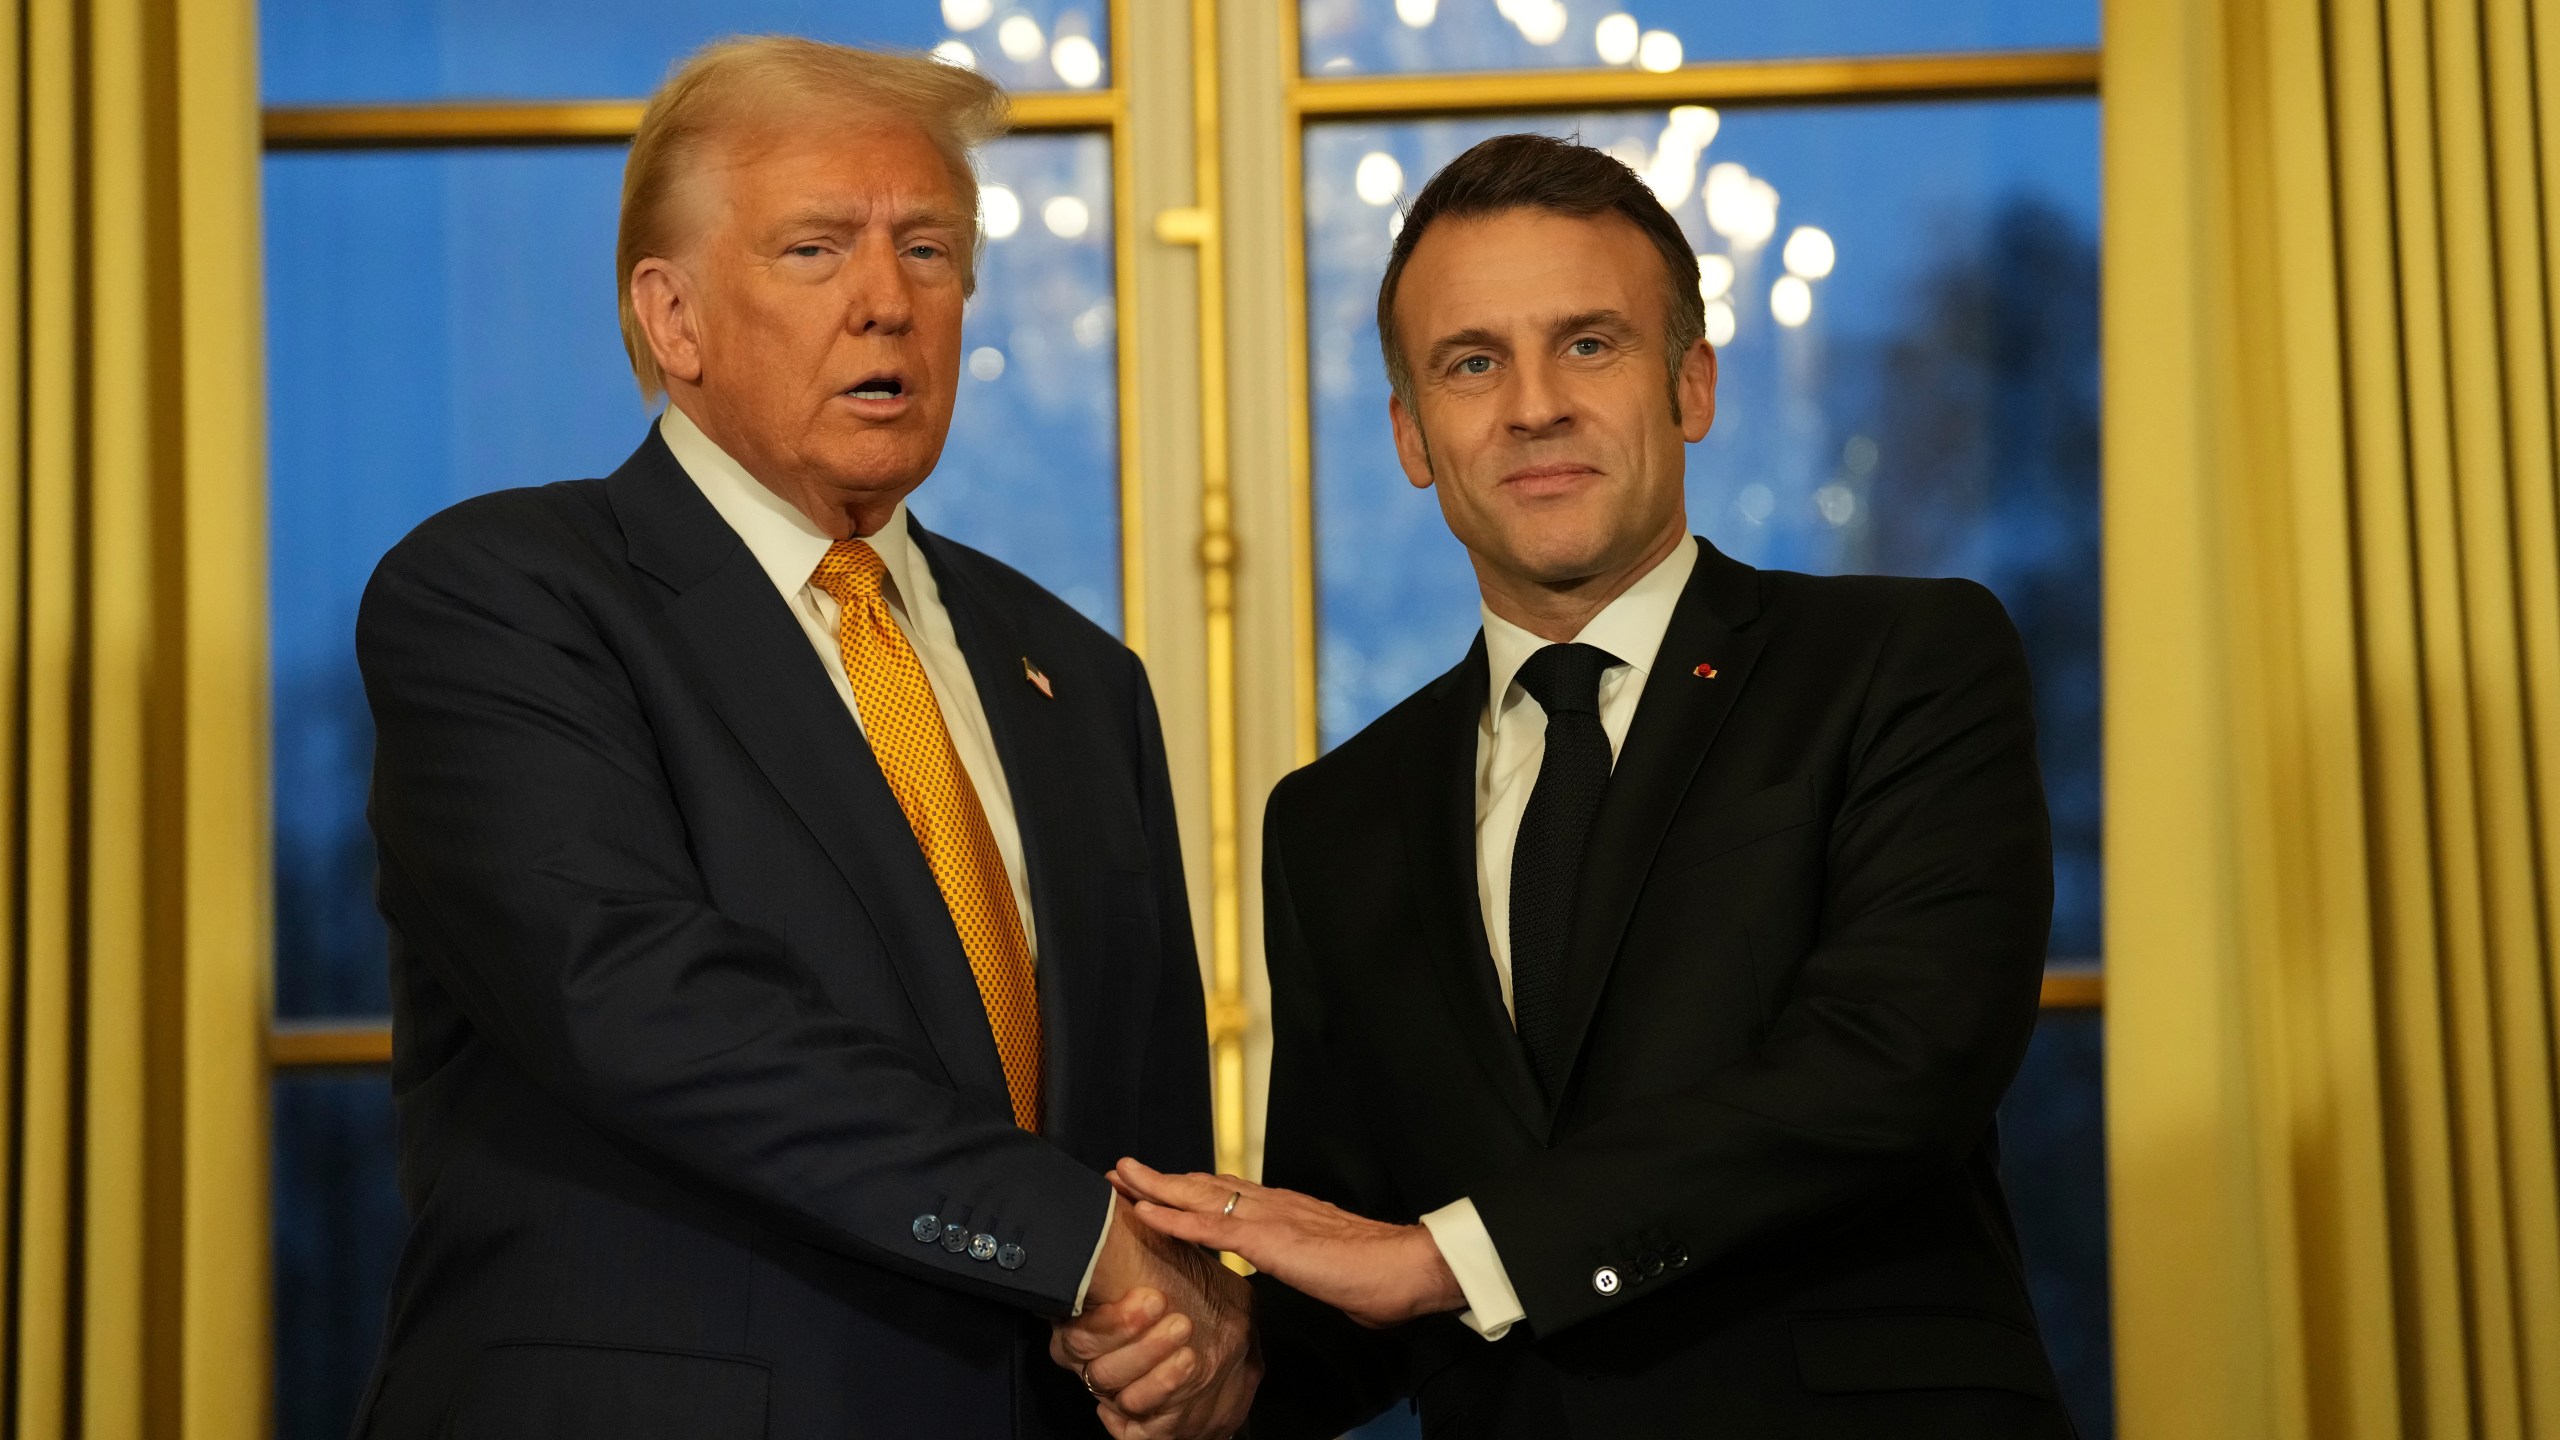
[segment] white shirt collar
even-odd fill
[[[687,475],[740,538],[786,600],[798,597],[834,542],[809,517],[747,472],[678,407],[670,403],[660,419],[661,436]],[[877,532],[861,538],[882,557],[894,601],[915,593],[909,582],[916,554],[909,529],[907,510],[902,500]]]
[[[1573,639],[1603,649],[1648,679],[1673,613],[1698,561],[1698,541],[1688,536],[1650,570],[1595,615]],[[1522,665],[1549,641],[1500,617],[1487,606],[1481,608],[1489,671],[1488,729],[1497,734],[1503,719],[1516,702],[1515,678]]]

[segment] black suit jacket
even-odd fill
[[[378,733],[371,811],[390,932],[402,1185],[413,1219],[395,1276],[385,1344],[356,1432],[371,1436],[818,1437],[1100,1434],[1081,1389],[1045,1359],[1046,1318],[1068,1311],[1107,1213],[1103,1169],[1124,1152],[1196,1169],[1211,1162],[1203,1008],[1159,724],[1141,664],[1124,647],[1012,569],[917,528],[967,658],[1011,787],[1029,870],[1046,1044],[1046,1133],[1017,1130],[983,1007],[947,909],[865,740],[784,600],[654,432],[611,478],[485,495],[430,518],[383,559],[362,601],[357,646]],[[1050,699],[1024,677],[1026,657],[1054,682]]]
[[[1498,1344],[1443,1316],[1385,1333],[1365,1332],[1280,1286],[1257,1282],[1270,1367],[1256,1437],[1327,1436],[1398,1397],[1415,1395],[1426,1436],[2066,1437],[1996,1172],[1994,1112],[2034,1026],[2051,903],[2050,856],[2023,653],[1999,602],[1971,582],[1809,577],[1747,568],[1703,543],[1626,737],[1587,852],[1569,944],[1565,1033],[1571,1076],[1551,1109],[1504,1014],[1474,883],[1474,761],[1489,678],[1483,649],[1278,789],[1268,809],[1265,898],[1275,1035],[1265,1177],[1368,1215],[1407,1221],[1465,1196],[1473,1200],[1528,1316]]]

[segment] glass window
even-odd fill
[[[1797,0],[1777,5],[1758,0],[1300,0],[1301,65],[1312,76],[1582,67],[1670,70],[1684,63],[1819,56],[2088,47],[2098,43],[2097,0]]]
[[[337,1440],[347,1435],[380,1341],[394,1264],[406,1224],[396,1180],[394,1111],[387,1076],[375,1071],[311,1071],[278,1075],[273,1088],[273,1237],[275,1286],[277,1434],[285,1440]]]
[[[2055,955],[2094,957],[2099,941],[2097,118],[2094,101],[2062,100],[1716,112],[1705,110],[1309,127],[1305,163],[1323,741],[1336,744],[1462,657],[1479,622],[1474,580],[1432,497],[1406,483],[1392,450],[1373,312],[1398,201],[1477,139],[1519,129],[1581,135],[1648,174],[1701,253],[1722,369],[1716,427],[1687,457],[1690,523],[1726,552],[1752,565],[1814,571],[1970,575],[1998,592],[2027,636],[2059,858]]]
[[[901,0],[888,4],[847,5],[819,0],[664,0],[640,6],[606,0],[367,0],[263,0],[261,57],[268,104],[312,104],[486,98],[638,98],[652,91],[675,61],[704,43],[729,35],[783,33],[876,46],[935,49],[1016,89],[1083,89],[1108,86],[1107,0]]]
[[[2105,1440],[2114,1434],[2102,1065],[2103,1018],[2094,1008],[2046,1011],[2000,1113],[2003,1185],[2016,1222],[2030,1290],[2051,1359],[2079,1432],[2087,1440]]]
[[[477,492],[610,472],[642,437],[649,422],[621,351],[611,272],[621,150],[557,148],[275,155],[267,161],[273,647],[278,901],[277,1013],[286,1017],[379,1014],[388,1009],[381,925],[371,905],[372,848],[362,817],[371,733],[351,648],[356,602],[379,555],[426,515]],[[1109,142],[1101,135],[1033,135],[1001,141],[983,160],[991,236],[964,329],[966,358],[950,445],[912,507],[924,523],[1012,562],[1110,628],[1119,625],[1117,413]]]

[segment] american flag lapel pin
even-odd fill
[[[1715,679],[1719,672],[1713,664],[1703,662],[1695,666],[1692,673],[1702,679]]]
[[[1023,656],[1021,660],[1024,676],[1045,698],[1054,699],[1054,691],[1050,678],[1032,662],[1029,657]]]

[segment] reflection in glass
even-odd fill
[[[819,0],[657,0],[637,5],[604,0],[261,0],[261,64],[267,104],[510,98],[637,98],[653,90],[677,60],[709,41],[733,35],[788,33],[847,43],[935,52],[1020,90],[1083,89],[1108,84],[1107,0],[898,0],[884,4],[847,5]]]
[[[621,151],[574,149],[276,155],[266,163],[270,362],[270,520],[278,907],[276,1009],[284,1016],[378,1014],[388,1009],[382,930],[369,899],[373,859],[362,811],[372,736],[351,652],[356,601],[379,555],[427,514],[485,490],[609,473],[641,439],[648,423],[621,350],[611,276]],[[913,505],[922,522],[1018,566],[1108,628],[1118,626],[1117,407],[1108,139],[1098,136],[1030,136],[998,143],[981,160],[990,193],[1015,197],[1019,224],[988,246],[964,329],[966,350],[951,444]]]
[[[1728,553],[1757,566],[1816,571],[1967,575],[1998,591],[2025,635],[2038,688],[2039,721],[2058,852],[2055,954],[2094,957],[2099,936],[2096,110],[2092,101],[2033,101],[1746,112],[1617,112],[1578,117],[1311,126],[1305,160],[1323,742],[1336,744],[1462,657],[1479,621],[1474,581],[1430,494],[1409,487],[1392,453],[1373,307],[1398,212],[1361,187],[1380,156],[1399,170],[1407,196],[1475,140],[1514,129],[1579,135],[1643,172],[1702,253],[1710,339],[1721,338],[1717,423],[1687,457],[1690,524]]]
[[[1669,71],[1686,63],[1802,57],[2095,46],[2099,29],[2097,0],[1792,0],[1784,5],[1738,0],[1299,0],[1302,68],[1310,76],[1584,67]]]
[[[389,1082],[380,1072],[284,1072],[274,1083],[272,1240],[274,1245],[277,1433],[284,1440],[337,1440],[348,1432],[382,1334],[391,1276],[407,1221],[396,1185],[396,1134]]]

